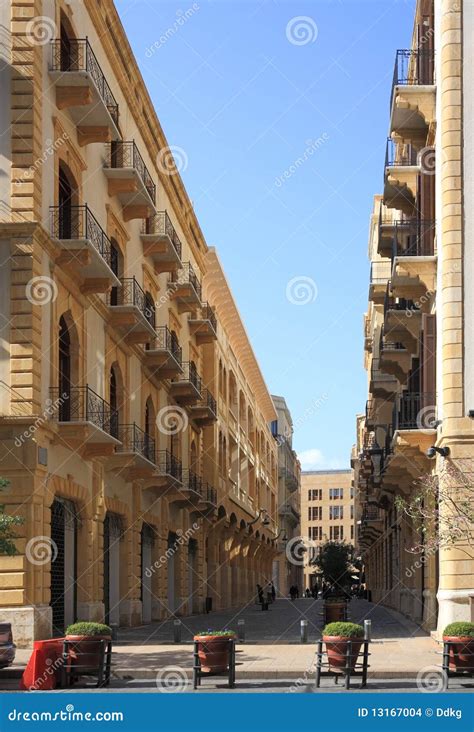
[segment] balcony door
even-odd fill
[[[71,182],[63,166],[60,163],[59,172],[58,207],[59,219],[59,239],[72,239],[72,201],[73,191]]]
[[[50,603],[52,611],[53,636],[62,635],[66,627],[76,620],[77,596],[77,523],[75,505],[71,502],[57,497],[53,502],[51,508],[51,532],[52,550],[51,573],[51,596]]]
[[[70,421],[71,415],[71,344],[70,333],[64,315],[60,318],[59,341],[59,421]]]

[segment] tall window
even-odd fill
[[[329,519],[332,520],[342,520],[343,518],[343,506],[330,506],[329,509]]]

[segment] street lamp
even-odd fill
[[[259,510],[256,518],[248,523],[247,525],[250,526],[258,522],[260,519],[262,515],[267,514],[267,510],[263,508],[260,508]],[[264,526],[268,526],[270,524],[270,520],[267,517],[263,519],[262,523]]]

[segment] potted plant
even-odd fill
[[[112,631],[110,627],[104,624],[94,622],[80,621],[67,627],[65,638],[69,642],[69,657],[71,666],[77,666],[79,671],[96,670],[100,663],[102,657],[103,641],[110,641],[112,636]]]
[[[229,640],[236,637],[235,631],[229,630],[218,631],[208,630],[194,635],[194,640],[198,642],[198,654],[201,666],[201,671],[208,673],[222,673],[228,670],[229,664]]]
[[[450,670],[462,672],[474,672],[474,622],[453,622],[445,627],[443,634],[443,640],[449,642],[449,666]]]
[[[349,622],[334,622],[326,625],[323,631],[323,640],[325,644],[330,668],[342,670],[346,668],[348,659],[347,654],[349,640],[351,643],[351,648],[349,660],[349,666],[351,671],[353,671],[364,639],[364,628],[360,625]]]

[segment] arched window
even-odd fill
[[[78,185],[69,167],[62,160],[59,162],[58,183],[58,235],[60,239],[67,239],[76,238],[84,235],[80,212],[77,206],[78,200]]]
[[[144,447],[145,455],[149,460],[154,460],[155,456],[155,421],[156,419],[154,406],[151,397],[146,400],[145,411],[144,430],[145,434]]]
[[[123,421],[122,409],[123,403],[123,382],[121,372],[118,364],[113,364],[110,371],[109,386],[109,398],[111,410],[111,435],[117,438],[119,437],[119,426]]]
[[[58,372],[59,406],[59,415],[60,421],[70,421],[74,403],[77,403],[77,396],[74,392],[74,387],[77,386],[78,379],[79,357],[79,350],[77,333],[72,320],[67,316],[63,314],[60,318],[59,322],[58,351]]]
[[[119,278],[122,276],[123,268],[123,259],[121,251],[117,241],[112,236],[111,241],[111,249],[110,266],[113,273]],[[119,288],[116,286],[112,286],[110,294],[110,303],[113,307],[119,304]]]

